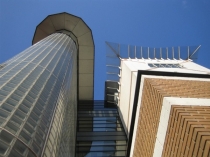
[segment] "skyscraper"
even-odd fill
[[[93,100],[93,74],[94,52],[94,45],[91,31],[81,18],[65,13],[51,15],[46,18],[37,26],[33,40],[33,45],[19,54],[1,65],[0,78],[0,150],[0,156],[74,156],[75,151],[76,131],[77,104],[79,100]]]

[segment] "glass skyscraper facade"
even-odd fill
[[[36,28],[32,42],[32,46],[5,62],[0,64],[0,156],[20,157],[25,156],[31,157],[36,156],[44,156],[48,157],[59,156],[75,156],[77,125],[77,109],[78,101],[83,100],[93,100],[93,88],[94,46],[92,34],[91,30],[82,19],[73,15],[66,13],[60,13],[47,16]]]
[[[13,58],[6,62],[0,73],[0,126],[0,155],[5,156],[47,156],[70,156],[70,153],[74,154],[74,147],[76,131],[76,115],[77,93],[76,87],[77,83],[77,77],[76,73],[77,67],[77,48],[74,41],[70,37],[65,34],[59,33],[54,33],[32,46]]]
[[[93,101],[94,59],[94,44],[91,30],[81,18],[65,13],[50,15],[43,20],[36,28],[32,42],[32,46],[0,65],[0,156],[9,157],[69,157],[74,156],[78,157],[105,156],[125,156],[127,143],[127,138],[116,104],[109,104],[105,101]]]

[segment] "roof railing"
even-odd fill
[[[173,61],[181,60],[192,61],[192,60],[195,62],[197,58],[198,51],[201,46],[202,45],[196,46],[186,46],[168,47],[162,48],[164,47],[156,48],[146,47],[129,45],[113,43],[111,42],[106,42],[106,67],[107,81],[114,82],[118,82],[120,89],[120,84],[121,70],[120,66],[121,62],[122,59],[147,60],[145,59],[152,60],[175,60]],[[165,66],[171,68],[169,67],[171,66],[166,64]],[[117,89],[119,95],[119,91],[121,90]],[[115,102],[117,101],[112,101]]]

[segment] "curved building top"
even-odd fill
[[[36,28],[33,39],[32,44],[34,44],[43,39],[49,35],[56,32],[62,31],[66,31],[66,35],[67,33],[75,42],[78,48],[78,81],[78,96],[79,100],[93,100],[94,98],[94,89],[93,91],[94,85],[94,44],[92,32],[90,28],[87,25],[81,18],[64,12],[65,13],[60,13],[47,16]]]

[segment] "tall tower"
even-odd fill
[[[210,136],[209,131],[210,121],[209,117],[210,113],[210,70],[191,61],[196,58],[196,54],[200,46],[198,47],[182,47],[160,48],[153,48],[115,44],[107,42],[107,72],[108,80],[106,83],[106,94],[105,98],[109,103],[118,104],[120,115],[123,120],[128,139],[127,153],[127,157],[131,156],[138,157],[140,156],[147,157],[191,156],[203,156],[208,157],[210,154]]]
[[[74,156],[75,152],[76,130],[77,104],[77,100],[93,100],[93,86],[94,46],[92,34],[90,29],[81,18],[65,13],[51,15],[44,19],[37,27],[33,39],[33,45],[13,58],[0,65],[0,156],[26,156],[30,157],[37,156]]]

